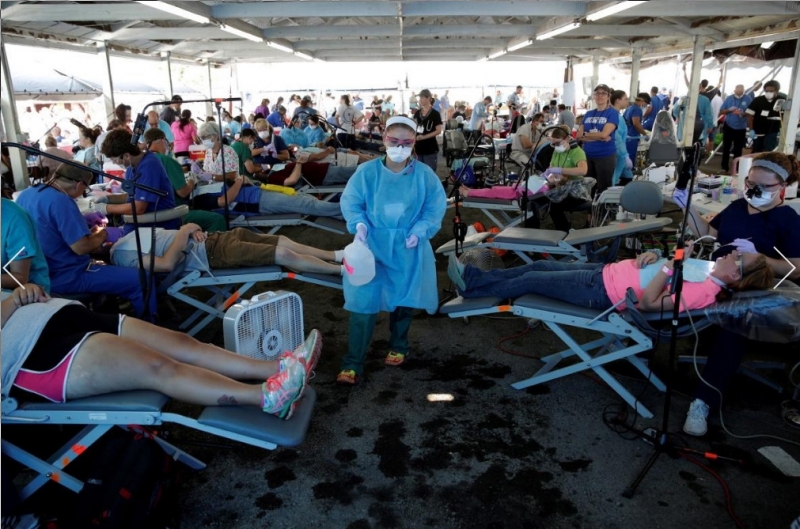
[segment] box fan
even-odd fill
[[[284,351],[292,351],[304,341],[303,311],[301,298],[295,293],[284,291],[263,293],[235,304],[225,312],[223,324],[225,349],[259,360],[276,360]]]

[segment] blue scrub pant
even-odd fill
[[[629,137],[626,142],[626,147],[630,158],[635,167],[637,156],[638,146],[640,139],[640,137],[633,138]]]
[[[68,276],[57,274],[51,277],[51,291],[64,295],[90,293],[118,295],[130,301],[137,317],[141,317],[144,311],[144,295],[139,280],[139,274],[137,268],[93,264],[87,269]],[[149,303],[150,314],[155,315],[157,308],[157,299],[155,289],[153,289],[150,296]]]
[[[377,314],[350,313],[349,324],[349,338],[348,351],[342,361],[341,370],[354,370],[359,377],[363,374],[363,366],[372,338],[377,317]],[[390,334],[389,347],[391,351],[407,355],[410,350],[408,335],[413,315],[413,309],[406,307],[397,307],[390,315]]]

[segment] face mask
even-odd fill
[[[208,150],[209,149],[213,148],[215,142],[212,140],[208,139],[204,139],[203,142],[204,148],[205,146]]]
[[[314,125],[309,125],[309,128],[312,130],[314,130],[318,128],[318,126]]]
[[[751,197],[747,192],[745,196],[746,201],[752,206],[756,208],[760,208],[766,206],[773,200],[774,192],[762,191],[760,197],[755,196],[754,192]]]
[[[562,153],[566,151],[567,149],[567,147],[562,144],[559,144],[554,147],[555,152],[560,153]]]
[[[740,99],[744,96],[742,95],[734,94],[734,96],[736,99]]]
[[[270,136],[270,135],[269,131],[260,131],[259,130],[258,135],[260,139],[265,140],[269,138]]]
[[[387,147],[386,152],[388,157],[392,162],[397,163],[401,163],[405,161],[410,157],[411,153],[411,148],[406,146],[397,146],[393,147]]]
[[[772,100],[775,96],[776,95],[772,92],[765,92],[764,95],[767,100]]]

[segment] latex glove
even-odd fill
[[[651,138],[650,134],[645,134],[643,135],[642,136],[642,140],[645,142],[649,142]]]
[[[277,152],[273,144],[271,143],[263,148],[265,149],[262,155],[277,157]]]
[[[108,198],[107,194],[103,193],[104,194],[99,194],[91,196],[91,201],[96,204],[99,203],[108,203]]]
[[[199,172],[201,173],[196,173],[197,178],[202,181],[205,182],[210,182],[213,180],[213,176],[211,173],[203,172]]]
[[[752,241],[744,239],[734,239],[732,243],[736,250],[743,253],[759,253],[756,249]]]
[[[202,173],[203,171],[202,169],[196,161],[193,161],[190,167],[190,171],[193,173],[198,175]]]
[[[366,245],[367,235],[367,226],[362,223],[358,223],[356,227],[356,231],[355,240],[362,242]]]
[[[688,189],[675,189],[672,196],[673,201],[682,209],[686,209],[688,203],[690,199]]]
[[[102,214],[106,216],[107,216],[107,203],[101,202],[93,204],[93,210]]]
[[[542,175],[543,178],[548,179],[552,175],[561,175],[562,173],[562,168],[558,167],[550,167],[546,169]]]
[[[112,244],[116,242],[124,235],[122,228],[114,227],[106,227],[107,236],[106,243]]]
[[[406,248],[408,249],[412,249],[416,247],[417,247],[419,240],[417,236],[413,234],[406,239],[405,244]]]
[[[751,140],[755,140],[756,138],[756,134],[754,130],[750,130],[748,133],[748,135]]]
[[[627,169],[631,169],[633,168],[633,164],[629,156],[627,156],[625,162],[625,166]]]
[[[95,211],[87,213],[86,212],[83,216],[87,224],[87,226],[90,230],[97,226],[102,227],[107,224],[107,218],[102,213]]]

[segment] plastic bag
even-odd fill
[[[342,263],[345,268],[345,276],[352,286],[358,286],[363,285],[371,281],[375,275],[375,262],[374,255],[364,243],[356,240],[345,247],[343,259]]]

